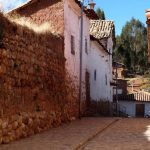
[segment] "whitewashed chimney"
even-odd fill
[[[93,0],[89,0],[89,4],[88,4],[90,8],[90,9],[94,10],[94,8],[96,4],[96,2],[95,4]]]

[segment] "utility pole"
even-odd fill
[[[81,22],[80,27],[80,64],[79,79],[79,119],[81,119],[81,108],[82,94],[82,58],[83,44],[83,19],[84,5],[84,0],[81,0],[81,12],[80,16],[81,14],[80,18]]]

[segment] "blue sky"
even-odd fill
[[[146,9],[150,8],[150,1],[148,0],[93,0],[97,3],[96,8],[99,7],[103,9],[105,13],[107,19],[113,20],[115,22],[116,30],[116,34],[120,34],[122,28],[125,24],[127,20],[128,21],[133,17],[140,20],[141,21],[146,25],[145,22],[146,22],[145,11]]]
[[[12,9],[17,6],[18,6],[27,1],[28,0],[0,0],[0,5],[4,6],[3,7],[3,10],[7,11]]]
[[[116,34],[120,34],[122,28],[125,24],[127,20],[128,21],[133,17],[140,20],[145,24],[146,18],[144,13],[147,8],[150,8],[150,4],[149,0],[93,0],[97,3],[96,8],[98,7],[102,8],[105,12],[106,18],[107,19],[113,20],[115,23],[116,30]],[[0,0],[0,4],[2,4],[5,11],[9,10],[17,6],[26,1],[27,0]],[[87,3],[88,0],[86,0]]]

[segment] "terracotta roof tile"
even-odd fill
[[[112,32],[113,32],[114,28],[114,24],[113,21],[105,20],[91,20],[90,23],[90,34],[95,38],[100,40],[101,39],[110,37]]]
[[[146,102],[150,102],[150,93],[144,92],[140,91],[142,92],[132,93],[134,94],[122,95],[118,95],[118,100],[121,101],[133,101]]]

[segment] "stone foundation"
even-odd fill
[[[14,115],[10,117],[7,119],[0,119],[0,143],[6,144],[12,141],[29,136],[33,135],[34,134],[39,133],[43,131],[47,130],[52,127],[56,127],[60,125],[62,123],[61,120],[61,116],[59,112],[57,113],[54,112],[48,113],[44,111],[40,111],[42,112],[28,113],[21,113],[18,115]]]

